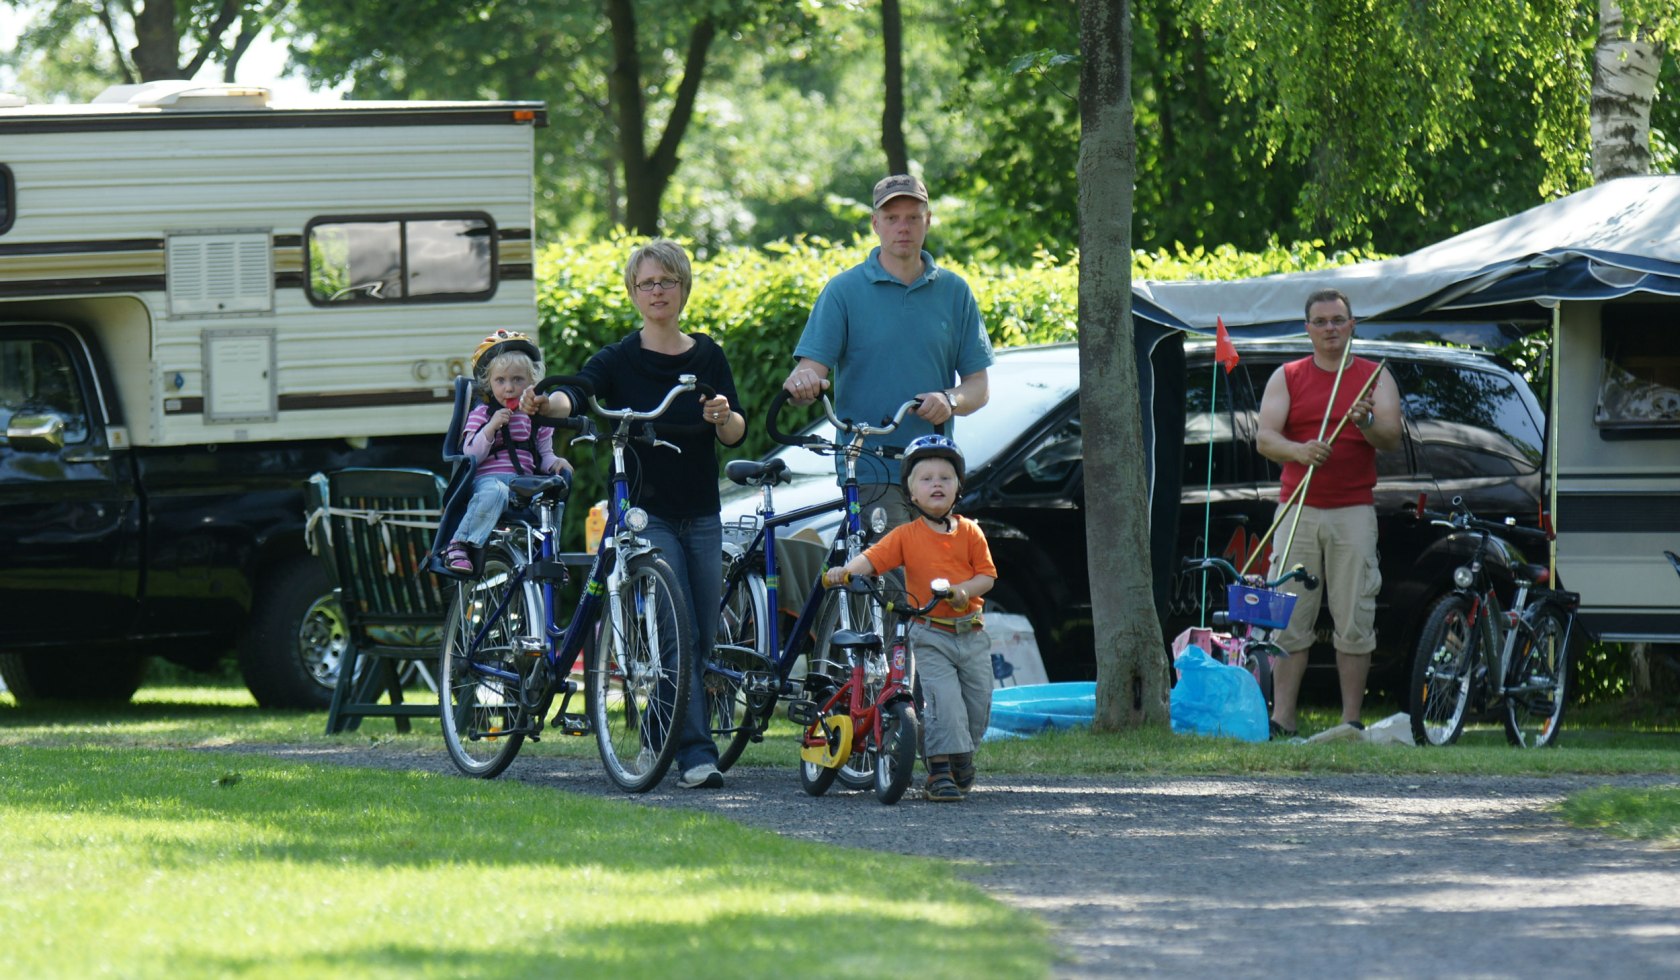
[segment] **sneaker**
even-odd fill
[[[723,773],[714,765],[710,763],[704,763],[693,767],[683,772],[678,781],[678,787],[688,789],[702,788],[711,789],[722,788],[724,781]]]
[[[947,771],[929,775],[924,792],[925,798],[931,802],[950,802],[963,800],[964,796],[951,776]]]
[[[973,753],[963,753],[951,755],[951,774],[953,781],[959,790],[966,794],[971,790],[975,782],[977,774]]]
[[[1307,743],[1311,744],[1340,741],[1365,741],[1367,737],[1362,724],[1344,722],[1334,727],[1318,733],[1307,739]]]
[[[470,573],[475,569],[471,558],[463,546],[457,543],[452,543],[445,553],[444,558],[448,568],[455,572]]]

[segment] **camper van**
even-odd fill
[[[320,707],[329,701],[345,634],[322,564],[305,549],[302,485],[313,472],[349,466],[438,466],[453,384],[475,343],[497,327],[534,332],[532,132],[546,117],[538,102],[276,102],[264,88],[168,81],[113,88],[86,105],[37,105],[0,95],[0,675],[17,698],[126,699],[135,691],[148,655],[204,668],[235,651],[246,683],[263,706]]]

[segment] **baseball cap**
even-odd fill
[[[889,200],[895,197],[908,196],[926,203],[929,199],[927,190],[923,182],[917,177],[905,173],[886,177],[875,184],[873,192],[873,208],[878,209]]]

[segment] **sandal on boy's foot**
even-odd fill
[[[446,564],[452,571],[464,573],[471,573],[474,569],[473,563],[465,548],[457,544],[451,544],[445,553],[444,558]]]
[[[951,755],[951,776],[958,789],[963,793],[967,793],[975,783],[977,772],[972,753],[965,753]]]
[[[924,793],[927,800],[933,802],[946,802],[961,801],[964,796],[949,773],[942,772],[929,776],[926,784]]]
[[[1293,738],[1299,733],[1295,730],[1284,728],[1274,720],[1269,722],[1269,734],[1270,740],[1277,740]]]

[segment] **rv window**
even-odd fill
[[[0,234],[4,234],[11,227],[15,210],[15,204],[14,183],[11,171],[7,166],[0,164]]]
[[[1605,430],[1656,429],[1680,429],[1680,346],[1675,343],[1676,331],[1680,326],[1675,307],[1627,306],[1606,306],[1602,314],[1603,346],[1602,374],[1594,424]]]
[[[450,216],[446,217],[390,219],[327,219],[312,223],[307,229],[309,298],[317,304],[415,302],[430,302],[445,299],[483,299],[494,292],[494,227],[486,216]]]

